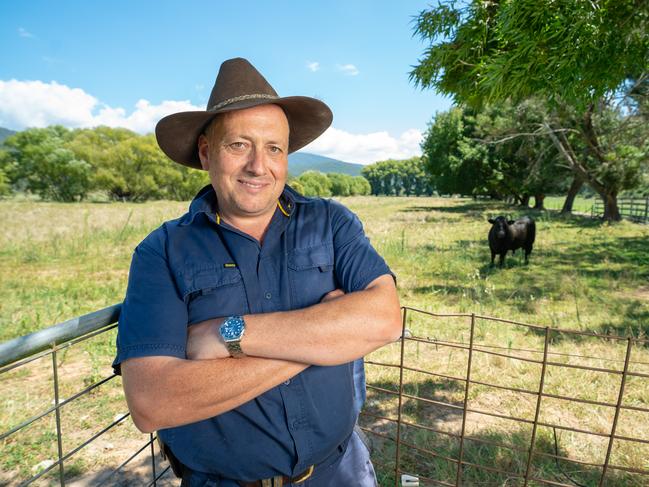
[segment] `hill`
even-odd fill
[[[289,155],[288,159],[289,163],[289,174],[296,177],[306,171],[311,170],[319,171],[323,173],[340,173],[355,176],[359,176],[363,165],[345,162],[335,159],[304,152],[298,152]]]
[[[5,139],[17,132],[1,127],[0,128],[0,144],[1,146]]]

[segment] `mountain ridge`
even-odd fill
[[[307,152],[296,152],[288,156],[288,167],[290,175],[296,177],[309,170],[318,171],[324,173],[338,173],[347,174],[353,176],[361,175],[361,171],[364,166],[360,164],[347,162]]]

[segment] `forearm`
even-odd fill
[[[354,360],[398,338],[401,332],[400,310],[398,299],[391,276],[385,275],[380,277],[364,290],[358,291],[299,310],[245,316],[246,330],[242,343],[243,350],[246,354],[259,357],[288,360],[319,365],[336,365]]]
[[[288,361],[251,357],[239,359],[187,360],[169,357],[144,357],[126,360],[122,365],[123,383],[127,401],[135,424],[141,431],[148,432],[195,422],[227,412],[247,402],[296,375],[308,365]]]

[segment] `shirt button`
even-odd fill
[[[266,292],[265,294],[265,298],[268,300],[270,300],[272,296],[272,295],[270,292]]]
[[[300,421],[298,420],[294,420],[296,421],[293,421],[292,425],[294,429],[298,429],[300,425]]]
[[[288,381],[287,379],[284,383],[285,387],[286,386],[290,385],[291,381],[290,378]]]

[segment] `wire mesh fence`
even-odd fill
[[[649,341],[577,331],[566,331],[473,314],[438,314],[406,307],[403,311],[404,338],[367,356],[368,398],[359,423],[373,442],[372,457],[378,472],[380,485],[542,485],[565,486],[586,485],[649,486]],[[0,461],[9,474],[0,477],[0,485],[82,485],[134,485],[176,485],[168,466],[160,461],[153,435],[142,435],[131,426],[117,375],[101,373],[109,370],[119,309],[80,317],[81,323],[92,322],[75,333],[48,330],[0,345]],[[105,462],[102,452],[109,436],[122,447]],[[80,373],[84,359],[91,373]],[[30,407],[16,406],[22,397]],[[101,344],[83,348],[95,339]],[[40,340],[46,331],[49,345]]]
[[[649,364],[646,340],[555,329],[472,314],[436,314],[410,308],[404,308],[404,327],[413,331],[397,344],[375,352],[365,360],[369,379],[367,404],[361,416],[361,426],[374,440],[374,460],[378,467],[381,485],[398,485],[410,476],[410,485],[542,485],[570,486],[591,485],[649,486]]]
[[[169,466],[161,462],[155,435],[142,435],[131,425],[121,389],[120,378],[111,372],[109,357],[113,355],[119,306],[114,306],[37,332],[0,345],[0,479],[0,485],[160,485],[173,476],[169,474]],[[120,450],[116,456],[108,450]]]

